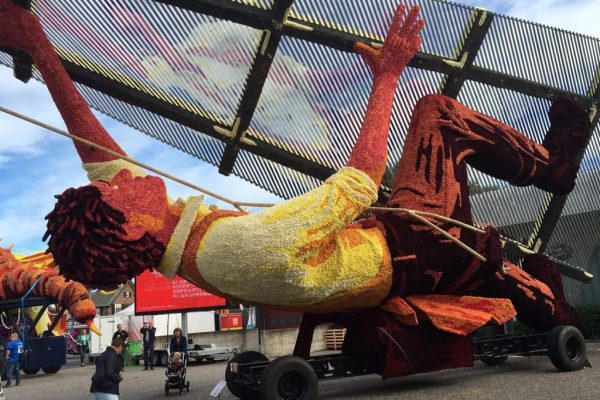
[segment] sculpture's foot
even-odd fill
[[[542,144],[549,151],[549,163],[539,176],[535,186],[546,191],[557,194],[566,194],[573,190],[577,173],[579,169],[581,154],[588,142],[592,132],[589,116],[584,109],[577,104],[567,99],[559,98],[552,105],[549,111],[551,126]]]
[[[572,325],[581,329],[581,322],[574,308],[567,303],[559,270],[556,267],[548,258],[542,255],[533,255],[525,258],[522,268],[534,278],[546,284],[551,290],[554,297],[553,301],[554,311],[552,317],[552,325]]]

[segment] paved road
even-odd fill
[[[462,400],[503,399],[551,400],[558,399],[600,400],[600,343],[593,343],[588,346],[589,360],[595,367],[572,373],[558,372],[547,358],[511,358],[501,367],[490,367],[479,364],[472,368],[412,376],[384,381],[377,376],[358,377],[341,380],[322,382],[320,386],[320,399],[342,399],[347,400],[370,399],[383,400],[458,399]],[[73,358],[60,372],[54,375],[39,374],[24,377],[21,386],[5,388],[6,400],[74,400],[89,399],[89,384],[93,366],[80,367]],[[164,377],[162,368],[157,368],[153,371],[142,371],[140,367],[127,367],[125,380],[121,385],[121,400],[141,400],[164,399]],[[182,399],[211,399],[208,393],[223,376],[226,363],[218,363],[190,365],[187,372],[192,385],[190,393],[184,393]],[[235,400],[226,388],[220,396],[221,400]],[[172,396],[180,397],[174,391]]]

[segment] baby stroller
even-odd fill
[[[182,395],[184,389],[189,392],[190,388],[190,381],[186,379],[186,374],[188,357],[186,353],[181,353],[181,365],[177,365],[173,360],[175,353],[171,353],[169,356],[169,361],[165,369],[165,396],[169,395],[170,390],[179,390],[179,394]]]

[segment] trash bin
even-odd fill
[[[127,348],[130,349],[130,350],[133,355],[137,355],[142,353],[142,341],[140,340],[136,340],[134,341],[130,341],[126,343]]]
[[[138,355],[141,354],[141,341],[132,341],[127,343],[126,344],[125,349],[123,357],[125,366],[136,366],[137,362]]]

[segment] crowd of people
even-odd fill
[[[91,384],[90,391],[96,400],[118,400],[120,383],[124,378],[124,362],[123,353],[130,337],[129,333],[124,329],[122,324],[118,324],[117,329],[112,336],[111,344],[95,359],[95,371],[91,378]],[[1,340],[0,347],[4,349],[4,356],[7,362],[7,378],[5,387],[13,385],[17,386],[21,385],[21,358],[23,351],[23,342],[17,332],[12,332],[8,344]],[[181,328],[175,327],[169,346],[169,353],[171,354],[167,368],[168,373],[177,374],[183,367],[183,358],[187,351],[187,340]],[[141,340],[143,347],[144,366],[143,370],[154,370],[154,348],[156,336],[156,328],[153,321],[146,321],[140,330]],[[90,351],[91,339],[87,329],[83,328],[77,332],[76,340],[81,366],[85,366],[85,357]]]

